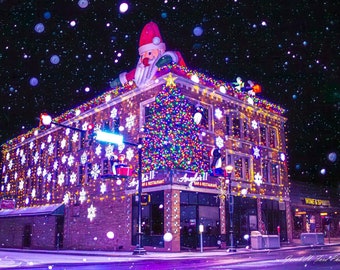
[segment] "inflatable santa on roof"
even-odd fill
[[[185,63],[180,53],[176,51],[166,51],[166,46],[162,39],[159,29],[156,23],[150,22],[145,25],[142,31],[140,38],[138,51],[140,56],[136,68],[128,72],[124,72],[119,75],[120,76],[109,83],[112,88],[118,87],[124,85],[130,81],[134,81],[135,84],[140,88],[148,85],[153,83],[154,77],[158,69],[163,66],[167,65],[171,63],[175,63],[180,65],[185,66]]]

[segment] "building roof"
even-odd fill
[[[32,207],[28,207],[13,209],[8,209],[0,210],[0,218],[13,217],[31,216],[50,215],[64,215],[64,204],[52,204],[50,205],[38,206]]]

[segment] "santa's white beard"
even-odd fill
[[[150,62],[149,63],[149,66],[145,66],[141,61],[141,58],[139,61],[137,65],[134,79],[137,86],[140,87],[147,85],[153,77],[157,71],[158,67],[154,64],[158,61],[159,57],[148,61]]]

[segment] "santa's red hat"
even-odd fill
[[[139,54],[145,53],[143,52],[149,51],[153,49],[161,49],[166,50],[166,46],[163,42],[159,29],[156,23],[152,22],[149,22],[149,23],[145,25],[142,31],[140,38],[139,45],[139,50],[138,48]]]

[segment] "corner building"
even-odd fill
[[[199,248],[198,225],[204,225],[204,247],[223,247],[229,244],[229,212],[226,176],[214,176],[211,169],[211,149],[219,148],[222,166],[232,165],[234,169],[231,174],[231,192],[234,196],[234,229],[236,246],[243,246],[249,244],[246,236],[254,229],[266,234],[278,234],[278,225],[281,241],[289,241],[292,237],[292,229],[287,172],[285,126],[286,118],[282,116],[283,110],[278,106],[237,89],[231,84],[216,80],[178,65],[168,65],[158,70],[156,79],[146,87],[139,88],[132,84],[110,90],[97,98],[68,111],[53,120],[66,126],[85,130],[89,124],[95,124],[95,130],[114,130],[118,125],[125,128],[121,132],[125,141],[137,143],[144,136],[143,128],[148,119],[158,94],[170,85],[178,89],[191,106],[193,118],[198,104],[202,109],[199,138],[206,149],[201,156],[207,170],[162,169],[146,171],[142,168],[143,192],[148,200],[142,209],[143,246],[146,250],[175,251]],[[138,148],[127,144],[117,145],[92,140],[89,135],[74,129],[53,125],[48,129],[37,128],[2,145],[1,183],[0,240],[1,247],[53,249],[132,250],[137,243],[138,219],[138,204],[136,200],[138,161]],[[125,155],[124,162],[131,166],[134,172],[131,176],[123,178],[113,174],[112,156]],[[166,232],[171,232],[172,241],[165,241],[163,237]]]

